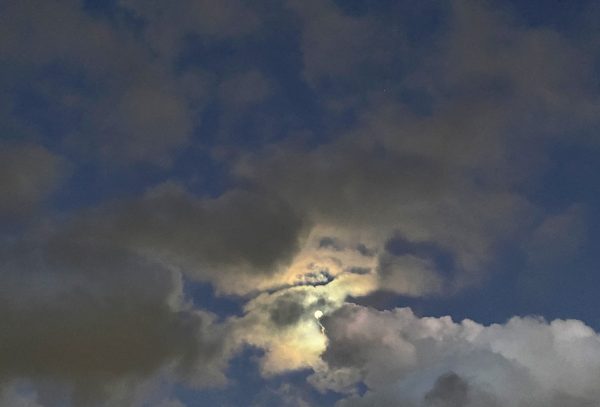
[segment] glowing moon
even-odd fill
[[[317,310],[316,312],[315,310],[314,317],[318,320],[323,316],[323,312],[321,310]]]

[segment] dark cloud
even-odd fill
[[[182,269],[191,277],[216,282],[228,282],[233,290],[244,274],[268,276],[277,270],[277,266],[286,264],[299,248],[306,224],[287,204],[278,200],[272,200],[262,195],[243,191],[231,191],[215,199],[197,199],[177,186],[168,184],[148,192],[144,198],[103,211],[91,222],[99,222],[100,233],[104,233],[104,238],[120,241],[124,246]],[[222,290],[229,290],[227,285],[218,285]]]
[[[386,241],[399,233],[410,240],[419,241],[425,240],[445,249],[455,260],[458,287],[465,282],[478,280],[476,275],[491,256],[495,242],[516,232],[526,224],[526,219],[531,210],[529,203],[504,184],[491,185],[483,189],[468,175],[473,171],[472,164],[465,163],[460,155],[455,156],[444,147],[446,143],[439,133],[462,135],[462,129],[451,129],[455,124],[448,118],[434,124],[427,118],[424,122],[408,113],[404,121],[394,118],[392,112],[402,117],[406,112],[398,107],[383,107],[384,111],[391,108],[391,113],[374,112],[364,117],[364,122],[350,133],[343,133],[333,142],[305,151],[294,146],[273,148],[239,163],[238,174],[283,197],[319,223],[337,228],[341,236],[344,230],[360,230],[372,239],[355,242],[364,244],[381,253]],[[486,170],[479,167],[483,162],[474,167],[482,177]],[[486,159],[486,165],[494,162]],[[470,134],[476,138],[477,131]]]
[[[445,17],[448,31],[436,38],[436,46],[423,52],[414,63],[421,68],[407,75],[407,81],[427,92],[433,101],[429,114],[416,113],[410,105],[384,92],[372,92],[356,112],[352,126],[333,132],[327,142],[315,146],[291,142],[272,146],[259,153],[246,155],[237,165],[237,174],[284,198],[319,223],[337,228],[341,236],[351,229],[371,235],[371,241],[363,241],[380,254],[385,241],[399,234],[409,241],[426,241],[445,252],[444,257],[451,259],[451,279],[444,287],[451,293],[463,286],[479,282],[497,247],[503,241],[515,239],[533,226],[531,220],[540,209],[531,204],[521,189],[539,175],[545,159],[543,145],[566,135],[563,130],[575,125],[574,116],[587,123],[593,122],[596,97],[588,91],[590,82],[589,61],[579,45],[548,29],[524,27],[512,20],[507,12],[475,1],[461,1],[452,5]],[[357,28],[370,21],[369,13],[358,16],[346,15],[332,3],[321,5],[325,12],[312,3],[291,4],[306,20],[305,37],[316,29],[322,45],[339,34],[352,44],[353,36],[345,34],[346,29],[371,44],[369,37],[372,28]],[[441,292],[437,274],[449,274],[438,257],[427,260],[418,255],[421,265],[417,267],[414,259],[399,256],[395,261],[410,262],[410,267],[399,266],[396,270],[414,270],[393,273],[389,256],[381,259],[389,288],[402,292]],[[344,52],[344,46],[337,47],[330,58],[309,56],[320,47],[308,46],[303,55],[309,60],[336,61],[337,52]],[[349,69],[361,63],[364,52],[348,53],[339,65]],[[424,279],[430,282],[417,289],[405,287]],[[570,55],[577,64],[569,64],[556,55]],[[360,77],[359,72],[345,71],[344,75]],[[532,71],[541,72],[533,80],[528,79]],[[551,115],[556,124],[540,118]],[[573,99],[575,104],[562,102]]]
[[[0,203],[0,221],[14,221],[28,215],[48,198],[60,184],[66,174],[66,162],[43,147],[32,144],[2,143],[0,147],[0,188],[1,192]]]
[[[382,289],[391,290],[397,293],[412,296],[421,296],[443,292],[444,280],[436,271],[436,266],[429,260],[410,255],[394,256],[395,255],[384,254],[379,257],[378,272],[381,282]]]
[[[584,245],[586,237],[586,208],[580,205],[574,204],[568,208],[564,212],[548,216],[533,230],[531,239],[526,244],[526,249],[529,254],[532,265],[538,267],[544,268],[563,259],[575,256],[580,253]]]
[[[270,93],[270,81],[256,68],[234,73],[221,80],[222,72],[205,71],[195,66],[180,65],[180,58],[190,44],[217,44],[249,35],[259,28],[260,18],[254,10],[243,2],[235,0],[213,4],[209,2],[188,1],[166,7],[154,2],[125,1],[105,6],[104,12],[93,13],[93,7],[82,2],[66,0],[40,4],[33,1],[15,2],[4,4],[0,21],[3,36],[0,45],[3,64],[0,85],[7,96],[2,100],[3,122],[11,128],[52,128],[53,138],[60,141],[60,148],[79,158],[101,160],[103,168],[121,171],[135,165],[150,163],[168,169],[175,157],[185,149],[211,139],[213,134],[201,134],[203,111],[210,102],[220,102],[222,138],[230,139],[247,124],[249,115],[258,113],[244,111],[251,105],[267,98]],[[38,112],[31,117],[21,115],[19,105],[30,105],[33,99]],[[260,133],[269,132],[268,117],[264,115],[256,121]]]
[[[267,79],[258,71],[252,71],[232,75],[234,76],[228,78],[219,85],[219,96],[222,101],[227,104],[231,103],[235,105],[240,106],[251,104],[263,101],[269,95],[269,85]]]
[[[193,123],[190,110],[184,97],[175,89],[155,83],[139,83],[108,96],[104,104],[99,105],[89,118],[90,121],[83,130],[87,135],[93,132],[98,135],[98,145],[94,146],[104,159],[112,159],[123,162],[131,161],[136,162],[155,159],[164,164],[177,147],[185,145],[189,140],[193,127]],[[156,79],[157,83],[161,81],[160,77]]]
[[[436,381],[434,386],[429,392],[425,394],[425,403],[427,406],[442,407],[463,407],[467,406],[469,397],[469,387],[468,383],[455,373],[451,372],[439,377]]]
[[[320,239],[319,244],[319,248],[327,248],[331,249],[335,251],[339,251],[344,250],[343,246],[334,238],[330,237],[324,237]]]
[[[124,379],[144,379],[167,369],[190,383],[201,385],[224,384],[222,372],[228,351],[224,325],[215,323],[213,315],[192,308],[184,302],[181,270],[190,278],[212,282],[226,291],[255,289],[244,284],[244,277],[269,276],[280,262],[285,263],[297,248],[303,224],[286,206],[247,192],[230,193],[215,200],[199,200],[174,185],[165,185],[151,191],[142,199],[110,205],[83,213],[69,220],[12,243],[5,243],[0,250],[2,285],[0,292],[0,325],[6,327],[0,335],[2,367],[0,377],[4,382],[19,378],[63,382],[73,386],[75,405],[85,405],[110,394],[110,385]],[[273,314],[273,322],[280,324],[293,324],[298,311],[282,302],[280,311]]]
[[[546,303],[553,301],[551,293],[569,286],[569,282],[585,275],[586,265],[582,265],[578,260],[585,257],[584,252],[589,233],[587,223],[588,209],[581,205],[573,204],[562,212],[545,216],[532,231],[530,237],[523,244],[527,259],[526,268],[519,276],[519,287],[524,298],[535,303]],[[570,270],[566,274],[565,270]]]
[[[125,28],[99,16],[93,16],[85,12],[83,5],[75,1],[59,1],[41,4],[27,1],[7,3],[2,13],[3,36],[0,45],[4,61],[2,86],[14,102],[31,103],[31,97],[43,106],[30,124],[41,127],[52,125],[63,148],[75,154],[85,153],[89,157],[103,159],[110,163],[131,163],[148,162],[165,166],[177,148],[187,144],[196,124],[194,115],[201,99],[197,95],[191,99],[187,93],[191,75],[180,77],[169,72],[169,68],[155,58],[146,45],[140,42]],[[31,119],[19,116],[18,109],[10,113],[17,122]]]
[[[375,255],[374,251],[370,249],[365,245],[361,243],[359,243],[356,248],[357,251],[362,255],[367,257],[371,257]]]
[[[51,238],[49,242],[55,257],[69,259],[77,263],[83,260],[78,253],[77,245],[80,240],[102,247],[114,248],[115,252],[124,251],[160,264],[169,269],[182,272],[192,279],[212,282],[221,290],[229,292],[246,292],[256,287],[246,279],[266,278],[288,263],[299,248],[308,225],[284,202],[269,199],[262,195],[245,191],[232,191],[213,199],[201,199],[194,196],[178,185],[167,183],[149,190],[142,198],[111,203],[82,213],[69,221],[59,235]]]
[[[406,32],[393,24],[381,24],[380,16],[367,14],[358,16],[345,13],[338,2],[330,1],[300,1],[293,0],[285,2],[300,20],[302,25],[300,44],[302,52],[302,74],[307,83],[320,94],[320,105],[331,112],[344,112],[364,102],[364,93],[374,89],[384,89],[390,82],[390,72],[400,69],[395,63],[395,56],[405,54],[407,43]]]
[[[149,2],[137,0],[120,0],[119,4],[124,8],[132,11],[146,23],[144,32],[146,39],[153,49],[167,57],[176,57],[184,46],[186,37],[193,36],[199,36],[203,38],[222,40],[241,37],[250,34],[258,28],[260,21],[260,16],[243,1],[235,0],[227,0],[216,3],[204,0],[196,1],[187,0],[168,5],[153,1]]]
[[[216,324],[210,314],[191,309],[183,303],[180,277],[160,264],[88,236],[66,236],[61,231],[30,241],[23,241],[2,247],[0,272],[4,283],[0,292],[0,325],[4,327],[0,335],[2,367],[0,371],[0,379],[4,384],[18,378],[61,383],[71,386],[73,405],[91,405],[92,401],[111,395],[111,386],[121,380],[147,378],[164,369],[171,370],[192,383],[211,385],[223,383],[221,358],[225,351],[222,335],[224,327]]]
[[[284,327],[288,325],[292,325],[298,322],[300,318],[304,315],[306,311],[301,303],[297,302],[290,298],[282,297],[274,302],[270,311],[270,317],[272,322],[277,326]]]
[[[98,73],[118,68],[140,56],[140,50],[136,49],[129,38],[117,30],[113,30],[105,21],[93,18],[86,14],[78,1],[65,0],[40,3],[32,0],[16,2],[10,2],[2,4],[2,34],[0,44],[2,51],[2,58],[6,64],[3,69],[11,73],[11,69],[20,68],[24,70],[23,74],[29,73],[47,64],[58,63],[71,67],[75,66]]]

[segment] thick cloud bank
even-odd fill
[[[465,407],[562,406],[578,407],[598,405],[600,398],[598,383],[600,376],[600,336],[582,322],[574,320],[556,320],[549,323],[541,319],[514,317],[504,324],[483,326],[468,319],[456,324],[449,317],[435,318],[419,318],[408,308],[380,311],[358,306],[346,305],[327,317],[324,321],[329,342],[322,356],[329,368],[325,372],[315,374],[311,379],[318,387],[329,388],[334,381],[329,380],[337,375],[348,377],[348,382],[335,384],[352,388],[356,381],[363,381],[368,389],[363,395],[350,397],[339,402],[339,406],[414,406]]]

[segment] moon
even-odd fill
[[[314,317],[318,320],[323,316],[323,312],[321,310],[317,310],[316,312],[315,310]]]

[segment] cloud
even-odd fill
[[[150,83],[134,84],[107,101],[107,105],[101,106],[92,116],[90,125],[99,136],[99,149],[101,156],[119,161],[129,161],[138,162],[150,159],[165,160],[176,148],[186,144],[191,136],[193,125],[190,111],[185,99],[176,90]],[[116,101],[116,105],[108,104]],[[163,81],[158,77],[157,82]]]
[[[576,255],[582,250],[586,237],[586,208],[580,205],[574,204],[561,213],[547,216],[533,231],[530,241],[526,243],[526,249],[529,254],[530,262],[536,266],[546,267],[557,261]]]
[[[72,402],[87,404],[110,395],[111,386],[121,381],[147,379],[163,369],[194,385],[215,385],[224,383],[222,357],[227,352],[222,338],[225,327],[216,323],[213,314],[194,309],[182,301],[182,278],[158,263],[89,236],[66,236],[59,231],[31,240],[22,240],[3,246],[0,253],[0,268],[3,284],[0,294],[0,323],[4,328],[0,336],[2,340],[0,382],[7,383],[16,379],[27,378],[35,381],[61,383],[72,387]]]
[[[454,373],[448,373],[439,377],[436,381],[433,388],[425,395],[425,404],[431,406],[460,407],[466,405],[468,401],[469,391],[468,385],[461,377]]]
[[[475,129],[456,128],[451,117],[418,118],[399,107],[386,104],[365,115],[362,121],[349,132],[343,132],[331,142],[306,150],[295,145],[274,147],[257,154],[247,156],[236,166],[238,175],[283,198],[318,225],[334,230],[329,238],[346,240],[351,247],[365,246],[382,256],[387,240],[398,235],[409,241],[433,243],[455,257],[456,272],[446,284],[450,291],[478,281],[486,264],[493,255],[494,245],[527,225],[527,216],[534,208],[509,185],[490,179],[488,187],[481,188],[473,171],[483,178],[488,165],[504,166],[503,158],[479,158],[477,149],[466,161],[463,153],[446,148],[446,137],[455,134],[466,139],[479,136]],[[389,285],[401,292],[439,292],[442,285],[436,274],[450,274],[430,264],[417,285],[425,283],[431,287],[401,287],[401,275],[394,281],[393,268],[387,267],[387,279],[398,283]],[[414,277],[421,278],[420,271]]]
[[[235,105],[243,105],[255,103],[262,101],[269,93],[269,85],[267,79],[257,70],[235,74],[223,81],[219,86],[219,96],[222,101],[226,103],[231,103]]]
[[[176,400],[167,400],[163,401],[156,405],[156,407],[186,407],[181,401],[174,399]]]
[[[76,213],[66,219],[50,221],[2,243],[0,247],[0,273],[3,283],[0,289],[0,325],[6,327],[0,335],[1,350],[0,382],[7,383],[21,378],[62,383],[72,388],[73,403],[86,403],[114,396],[117,384],[130,381],[133,386],[162,372],[172,375],[192,386],[213,386],[227,383],[223,372],[237,340],[228,333],[229,323],[217,323],[214,314],[194,308],[186,302],[183,292],[183,278],[209,282],[223,292],[244,294],[255,291],[266,280],[284,270],[299,249],[306,225],[285,203],[247,191],[231,191],[218,198],[203,199],[195,197],[176,184],[167,183],[149,190],[142,198],[115,202]],[[300,317],[292,302],[281,302],[271,313],[271,320],[278,325],[293,324]]]
[[[341,406],[401,405],[409,407],[584,406],[600,402],[593,378],[600,373],[598,335],[580,322],[516,317],[504,324],[484,326],[471,321],[456,323],[447,318],[417,318],[408,308],[381,312],[347,303],[347,299],[385,291],[402,296],[449,295],[484,281],[501,245],[512,241],[528,254],[530,286],[539,288],[553,266],[577,255],[586,241],[585,211],[576,204],[555,215],[529,200],[526,190],[544,172],[552,142],[587,143],[580,130],[597,126],[598,108],[592,59],[585,46],[550,28],[524,26],[506,10],[486,1],[460,0],[436,8],[437,27],[398,10],[413,8],[429,17],[429,2],[363,7],[361,12],[335,1],[287,1],[280,5],[233,0],[166,3],[124,0],[95,11],[79,1],[11,2],[0,6],[0,85],[6,92],[1,116],[30,141],[0,145],[0,218],[28,224],[0,241],[0,382],[7,386],[4,404],[56,404],[59,397],[47,388],[66,388],[67,398],[77,404],[135,405],[131,390],[160,377],[198,387],[226,385],[227,360],[247,345],[265,351],[257,360],[265,378],[305,369],[314,371],[308,382],[319,390],[340,392]],[[65,163],[54,150],[91,178],[107,172],[118,178],[140,164],[152,164],[152,172],[132,174],[132,184],[161,183],[124,199],[111,189],[90,207],[58,214],[34,212],[53,196],[65,175]],[[234,295],[243,305],[243,315],[220,318],[187,302],[184,286],[190,282],[208,283],[217,295]],[[196,175],[210,180],[227,176],[227,186],[208,197],[184,184]],[[264,399],[290,405],[304,405],[311,398],[284,384]],[[161,393],[137,404],[182,405],[177,399]],[[37,393],[20,394],[7,387],[22,379],[31,380]],[[213,153],[206,174],[195,163],[199,151]],[[283,21],[287,26],[284,34],[269,31]],[[277,54],[289,45],[289,55]]]
[[[302,52],[302,75],[308,85],[319,93],[319,103],[322,108],[333,113],[343,112],[362,104],[364,94],[374,89],[384,89],[390,82],[390,73],[401,69],[396,62],[396,55],[405,55],[407,43],[406,33],[397,27],[397,20],[392,24],[381,23],[386,19],[381,15],[366,13],[362,15],[353,15],[343,11],[343,3],[331,1],[300,1],[292,0],[286,2],[286,6],[292,11],[302,24],[300,35],[300,48]],[[395,16],[405,15],[402,11]]]
[[[66,162],[43,147],[33,144],[1,143],[0,148],[0,183],[2,187],[2,196],[0,200],[0,221],[13,221],[29,215],[55,191],[66,174]]]
[[[579,204],[572,204],[563,211],[545,216],[532,231],[530,238],[523,243],[523,249],[527,257],[525,269],[518,277],[519,287],[522,296],[527,300],[536,303],[550,303],[555,301],[555,290],[564,290],[569,286],[569,282],[581,279],[589,267],[585,262],[585,249],[588,238],[588,225],[589,209]],[[564,270],[569,270],[568,274]]]
[[[407,308],[388,311],[379,311],[355,305],[345,305],[323,319],[329,341],[327,349],[322,356],[330,369],[315,373],[311,381],[319,386],[328,386],[328,377],[343,369],[355,371],[355,383],[362,382],[369,388],[363,396],[352,396],[340,402],[339,406],[387,405],[420,406],[509,406],[528,405],[533,406],[592,405],[600,400],[600,395],[594,383],[600,368],[600,337],[590,328],[577,320],[556,320],[549,323],[541,319],[514,317],[504,324],[484,326],[468,320],[457,323],[448,318],[418,318]]]
[[[222,292],[246,294],[255,290],[287,267],[299,249],[306,229],[305,221],[282,201],[248,191],[231,191],[217,198],[197,198],[176,184],[166,183],[150,190],[141,198],[113,202],[76,213],[62,220],[48,220],[42,225],[33,225],[27,232],[2,241],[0,248],[0,325],[6,327],[0,335],[1,349],[0,382],[8,384],[17,379],[67,386],[66,397],[83,406],[100,399],[110,403],[120,392],[126,401],[128,390],[118,390],[121,383],[130,383],[130,390],[158,374],[170,375],[194,387],[225,385],[224,369],[238,339],[228,333],[230,324],[217,322],[213,314],[194,308],[186,302],[183,292],[183,278],[209,282]],[[52,163],[53,156],[41,148],[22,149],[21,161],[4,161],[9,179],[19,179],[15,173],[23,165],[35,164],[34,171],[24,168],[28,187],[36,187],[35,176],[46,176],[44,159]],[[271,313],[270,319],[279,325],[292,324],[300,317],[292,302],[282,302]]]
[[[218,126],[215,136],[228,150],[239,151],[239,144],[254,143],[262,145],[281,137],[281,133],[287,131],[296,113],[285,111],[280,104],[286,102],[280,84],[268,77],[265,71],[254,68],[242,70],[234,64],[221,75],[216,91],[216,101],[219,105]],[[242,141],[240,135],[245,135]]]
[[[380,262],[378,271],[381,282],[381,286],[396,293],[412,296],[421,296],[433,293],[438,293],[442,291],[442,278],[436,273],[434,264],[424,259],[409,255],[399,256],[384,255],[380,257]]]
[[[3,389],[0,393],[0,405],[4,405],[13,407],[45,407],[37,402],[37,398],[35,393],[22,392],[14,386],[7,389]]]
[[[247,302],[244,308],[244,316],[230,319],[232,341],[236,343],[238,348],[248,345],[263,349],[266,353],[259,360],[260,371],[267,377],[296,370],[305,369],[320,370],[323,364],[319,356],[327,347],[327,338],[322,332],[320,321],[315,318],[315,313],[318,309],[326,315],[343,305],[348,295],[361,295],[374,289],[375,283],[371,274],[342,273],[326,284],[300,285],[282,288],[271,293],[264,292]]]
[[[407,73],[404,81],[390,87],[391,94],[409,87],[427,94],[431,102],[427,112],[421,112],[408,102],[380,91],[363,92],[364,97],[354,110],[351,125],[334,126],[323,141],[315,144],[292,140],[266,147],[261,151],[243,154],[235,164],[235,174],[244,181],[258,185],[270,194],[280,197],[321,227],[335,230],[328,238],[351,241],[350,245],[370,247],[379,257],[382,287],[401,294],[452,293],[483,280],[501,242],[520,239],[535,227],[532,219],[544,210],[529,202],[524,188],[544,170],[548,144],[571,133],[563,130],[579,128],[574,117],[591,124],[597,98],[587,91],[591,75],[573,73],[573,66],[556,55],[569,55],[586,68],[587,58],[579,45],[549,29],[525,27],[514,21],[506,11],[477,1],[460,1],[450,7],[444,15],[447,30],[434,34],[436,45],[421,51],[414,62],[415,70]],[[292,3],[288,6],[302,17],[304,42],[313,35],[323,40],[313,46],[303,46],[305,70],[311,69],[310,60],[335,64],[321,69],[334,75],[358,78],[362,75],[351,70],[362,62],[363,52],[344,53],[339,66],[345,71],[337,71],[338,53],[346,51],[344,46],[319,54],[322,45],[339,35],[350,40],[368,38],[373,27],[361,29],[377,14],[346,15],[334,4]],[[427,242],[446,252],[453,261],[451,270],[430,259],[385,254],[385,244],[396,235],[411,242]],[[541,74],[533,80],[527,79],[538,66]],[[548,115],[557,121],[551,124],[542,118]],[[354,88],[346,87],[350,93],[358,93]]]
[[[58,62],[68,65],[76,65],[95,72],[100,72],[120,66],[125,61],[119,60],[115,56],[124,57],[128,61],[139,54],[125,36],[121,38],[119,32],[110,28],[105,22],[86,15],[78,1],[67,0],[41,4],[34,1],[26,1],[7,3],[3,5],[2,20],[2,34],[0,44],[2,51],[2,59],[8,64],[2,69],[21,67],[26,70],[21,74],[26,74],[38,67],[51,62]],[[129,51],[134,53],[128,57],[124,51]]]
[[[188,95],[190,75],[173,75],[165,63],[156,59],[145,44],[141,42],[124,26],[97,15],[90,15],[78,1],[61,1],[40,5],[34,2],[24,1],[5,5],[1,22],[3,32],[0,48],[3,52],[3,79],[1,83],[13,103],[27,97],[34,97],[43,106],[33,118],[24,118],[14,111],[10,115],[17,123],[25,121],[29,126],[47,128],[49,122],[58,134],[59,146],[75,155],[85,153],[89,157],[101,159],[111,163],[150,163],[166,166],[177,149],[189,142],[196,123],[194,114],[203,102],[201,97]]]
[[[334,78],[339,75],[344,76],[357,74],[362,64],[366,63],[374,55],[373,43],[379,44],[382,38],[377,38],[376,22],[368,18],[359,18],[346,15],[331,1],[318,2],[314,1],[289,1],[287,5],[300,16],[304,24],[302,35],[302,47],[304,62],[304,74],[308,81],[314,85],[318,85],[320,81],[329,78]]]
[[[214,283],[220,291],[244,293],[256,289],[261,279],[267,279],[289,263],[300,247],[307,225],[304,219],[296,214],[285,202],[248,191],[230,191],[215,199],[201,199],[195,197],[176,184],[167,183],[149,190],[144,197],[99,208],[90,218],[83,218],[73,226],[77,233],[94,235],[102,241],[115,242],[122,247],[170,267],[183,272],[190,278]]]
[[[283,407],[308,407],[315,406],[313,401],[307,401],[308,397],[299,389],[292,385],[285,383],[275,389],[271,389],[269,388],[262,391],[258,396],[252,405],[252,407],[261,407],[267,405],[275,405]]]
[[[171,58],[177,56],[178,52],[182,50],[186,36],[198,36],[212,40],[236,39],[250,34],[259,28],[260,16],[250,7],[242,1],[236,0],[227,0],[216,3],[204,0],[196,1],[188,0],[168,5],[155,2],[148,2],[136,0],[122,0],[118,3],[124,8],[132,11],[146,22],[145,36],[154,50]]]
[[[178,186],[165,184],[150,191],[141,199],[117,203],[82,212],[63,222],[55,222],[0,246],[0,271],[3,283],[0,293],[0,325],[7,327],[0,336],[2,341],[0,379],[5,382],[18,378],[63,382],[73,386],[75,402],[86,403],[103,396],[112,383],[133,379],[144,379],[166,369],[193,385],[216,385],[225,383],[223,371],[229,350],[225,337],[227,326],[216,322],[212,314],[193,308],[183,301],[182,272],[189,278],[212,282],[226,292],[248,292],[256,289],[251,281],[272,275],[280,264],[288,262],[298,248],[304,224],[286,205],[249,192],[232,192],[215,199],[197,199]],[[284,305],[280,314],[274,313],[273,320],[285,323],[286,311]]]
[[[526,28],[518,25],[513,16],[503,10],[489,7],[483,2],[466,0],[455,3],[452,10],[453,26],[448,51],[452,56],[457,58],[450,67],[454,69],[447,73],[456,80],[465,80],[464,75],[488,76],[492,78],[506,78],[514,85],[513,89],[525,103],[529,97],[534,97],[550,106],[565,108],[563,104],[571,95],[583,103],[590,94],[584,88],[590,63],[586,56],[575,42],[553,30],[544,28]],[[571,65],[557,55],[565,56],[576,63]],[[494,47],[500,47],[502,52],[494,52]],[[530,75],[533,68],[538,75]],[[581,75],[574,75],[575,68]]]

